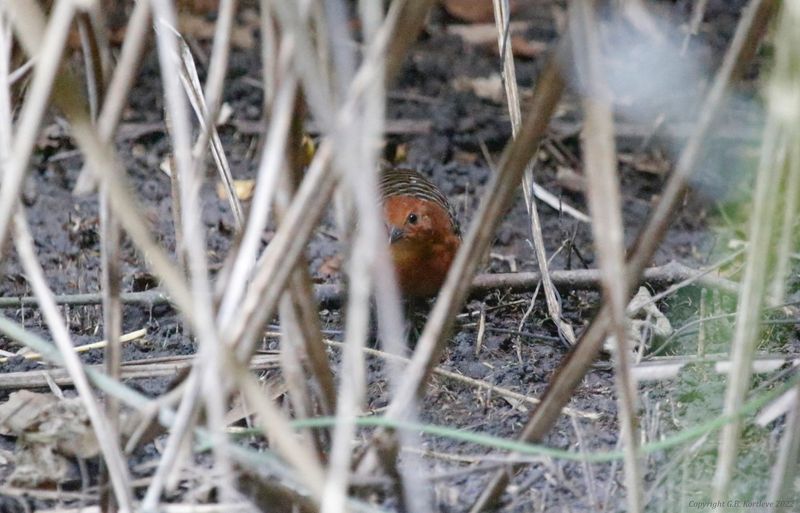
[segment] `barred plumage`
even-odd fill
[[[457,236],[461,237],[460,225],[457,219],[455,212],[446,197],[436,185],[417,171],[406,168],[400,168],[384,167],[381,171],[379,182],[379,192],[383,202],[390,197],[407,196],[433,202],[441,207],[447,212],[452,224],[453,231]]]
[[[414,170],[399,168],[384,168],[381,173],[379,188],[385,224],[389,238],[391,254],[401,292],[408,299],[428,298],[437,294],[444,282],[461,242],[459,226],[454,212],[443,193],[429,180]]]

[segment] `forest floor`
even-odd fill
[[[473,45],[458,34],[475,29],[437,10],[388,95],[387,147],[400,148],[406,163],[433,178],[454,204],[464,226],[468,225],[492,170],[486,156],[495,161],[512,131],[499,77],[496,39]],[[542,293],[534,294],[497,291],[466,303],[439,367],[476,381],[459,381],[439,375],[429,385],[420,405],[420,421],[509,438],[517,436],[534,406],[485,389],[487,383],[533,398],[540,397],[567,350],[548,314]],[[37,147],[24,192],[25,208],[49,284],[56,294],[97,293],[101,277],[97,196],[77,197],[71,193],[83,163],[62,123],[53,116]],[[698,270],[732,253],[742,233],[741,215],[757,154],[758,115],[736,104],[725,113],[696,182],[653,261],[654,266],[676,261]],[[681,83],[663,103],[686,105],[682,113],[669,112],[665,124],[657,129],[654,116],[641,120],[619,118],[618,147],[626,239],[630,244],[645,222],[687,134],[707,81]],[[158,168],[168,155],[169,141],[163,122],[162,93],[157,61],[151,50],[124,117],[116,142],[135,194],[162,246],[175,252],[169,177]],[[624,509],[621,461],[590,463],[535,457],[512,481],[503,511],[615,511]],[[701,362],[668,379],[639,382],[641,442],[657,441],[719,413],[725,380]],[[431,486],[435,503],[443,511],[464,511],[499,464],[487,447],[423,434],[422,452],[401,455],[405,464],[420,465],[419,474]],[[613,375],[607,354],[583,381],[557,425],[542,442],[549,447],[581,451],[612,451],[618,448],[617,404]],[[236,179],[255,177],[262,99],[258,48],[238,48],[233,52],[224,99],[233,111],[220,131]],[[717,441],[715,433],[696,446],[685,445],[646,455],[646,495],[649,511],[679,511],[693,498],[706,497]],[[560,200],[585,212],[580,143],[580,106],[576,96],[566,96],[539,153],[535,180]],[[197,346],[170,305],[124,305],[123,333],[146,328],[146,337],[124,344],[124,361],[154,363],[194,354]],[[590,225],[540,202],[539,209],[551,269],[595,268]],[[530,240],[530,223],[521,192],[499,228],[482,273],[538,271]],[[522,9],[518,35],[530,46],[519,50],[516,76],[526,98],[543,64],[543,48],[558,35],[558,11],[554,9]],[[659,345],[661,357],[698,357],[698,338],[703,338],[705,354],[723,358],[728,354],[732,320],[722,319],[652,342],[639,366],[655,361],[649,353]],[[724,293],[690,285],[656,303],[675,331],[699,318],[733,311],[736,299]],[[740,7],[711,1],[706,23],[688,51],[705,73],[713,72],[732,35]],[[209,263],[219,269],[233,242],[235,225],[227,203],[216,193],[216,178],[210,169],[202,195]],[[744,497],[758,496],[768,479],[770,463],[760,456],[774,453],[782,425],[748,430],[739,469],[748,471],[748,480],[736,491]],[[307,248],[307,258],[316,283],[338,283],[337,256],[343,253],[331,211]],[[64,306],[75,344],[94,342],[103,336],[100,306]],[[564,317],[580,334],[601,302],[597,289],[561,292]],[[157,286],[142,256],[127,240],[123,245],[123,292],[137,292]],[[88,485],[75,465],[65,480],[47,485],[65,492],[61,500],[30,492],[25,500],[35,507],[77,504],[74,495]],[[0,266],[0,297],[30,296],[31,290],[13,252]],[[371,356],[367,413],[379,413],[390,399],[382,359]],[[794,326],[774,326],[759,350],[797,356],[800,346]],[[148,477],[160,446],[156,441],[132,453],[130,465],[137,477]],[[36,307],[15,307],[3,312],[48,339],[49,334]],[[31,376],[49,366],[17,356],[0,365],[0,376]],[[165,392],[175,375],[170,374],[131,379],[127,383],[151,397]],[[342,312],[331,307],[320,312],[324,330],[331,340],[341,340]],[[15,468],[1,457],[18,450],[14,437],[0,434],[0,484]],[[757,100],[758,65],[736,91],[743,105]],[[668,18],[680,25],[689,17],[683,1],[663,7]],[[0,402],[18,388],[47,390],[46,381],[23,386],[3,379]],[[102,363],[103,350],[82,353],[86,364]],[[265,335],[263,349],[266,354],[279,350],[278,339]],[[20,346],[0,336],[0,349],[15,352]],[[269,379],[281,379],[277,366],[263,371]],[[330,347],[331,362],[339,362],[339,348]],[[186,484],[174,493],[176,499],[194,486]],[[195,50],[208,51],[208,42],[198,42]],[[1,505],[17,508],[19,497]],[[733,262],[726,277],[737,279]],[[478,344],[479,323],[486,324]]]

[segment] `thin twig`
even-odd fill
[[[658,267],[647,268],[642,275],[641,283],[647,283],[654,287],[671,286],[663,292],[653,298],[658,301],[682,288],[693,284],[735,295],[739,293],[739,284],[725,278],[709,275],[732,258],[728,257],[722,261],[712,266],[698,270],[676,262],[672,262]],[[537,272],[520,272],[518,273],[502,273],[480,274],[475,277],[470,288],[469,297],[478,298],[497,290],[513,293],[532,292],[541,284],[541,275]],[[572,292],[582,290],[599,290],[601,286],[599,269],[585,269],[583,270],[559,270],[551,271],[551,277],[556,288],[564,292]],[[150,307],[172,303],[170,297],[159,288],[147,291],[124,293],[119,296],[122,303]],[[344,295],[343,287],[339,284],[321,284],[314,287],[316,300],[323,308],[338,308],[343,303]],[[56,295],[54,299],[57,304],[76,306],[101,304],[103,294],[97,293]],[[34,296],[23,296],[19,297],[0,297],[0,308],[36,307],[37,303]]]
[[[97,349],[101,349],[107,347],[109,341],[104,340],[74,347],[75,352],[82,352]],[[142,329],[127,333],[118,337],[118,341],[122,343],[127,342],[141,338],[147,334],[147,330],[144,328]],[[23,359],[35,361],[42,359],[42,355],[34,352],[20,355]],[[0,363],[7,363],[12,357],[0,357]]]
[[[561,304],[558,298],[549,273],[549,262],[544,244],[544,239],[535,196],[536,186],[533,179],[534,158],[526,165],[523,177],[523,190],[526,206],[530,219],[530,226],[538,267],[543,279],[542,284],[546,300],[547,307],[551,320],[555,323],[568,345],[573,345],[576,339],[573,328],[562,316]],[[517,136],[521,123],[521,110],[513,54],[509,39],[510,7],[507,0],[493,0],[494,16],[498,34],[498,44],[503,67],[502,75],[511,122],[513,138]],[[537,146],[534,155],[539,151]]]
[[[234,182],[229,163],[216,127],[216,111],[213,118],[202,89],[193,56],[187,44],[180,34],[176,33],[180,49],[181,73],[181,82],[200,126],[200,133],[192,151],[196,173],[204,172],[205,166],[206,146],[210,145],[211,153],[229,202],[234,220],[235,229],[238,234],[243,230],[244,216],[241,202],[235,190]],[[224,22],[230,23],[231,14],[220,14],[221,21],[217,25],[217,33],[226,26]],[[217,84],[213,88],[217,97],[214,102],[218,112],[220,102],[221,84]],[[225,72],[224,68],[209,70],[224,78]],[[225,0],[226,9],[236,2],[232,0]],[[219,53],[221,48],[215,45],[214,52]],[[217,58],[212,64],[220,65]],[[209,77],[217,81],[219,77]],[[228,53],[223,48],[222,53]]]

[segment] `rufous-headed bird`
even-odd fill
[[[408,300],[419,300],[434,296],[439,292],[461,242],[460,228],[454,212],[446,197],[436,185],[419,173],[411,169],[386,167],[382,170],[379,184],[384,216],[390,243],[390,250],[401,295]]]

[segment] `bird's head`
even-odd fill
[[[452,233],[453,229],[452,222],[447,211],[437,204],[423,199],[407,196],[395,196],[387,199],[384,205],[384,211],[390,243],[393,247],[424,244],[432,244]]]

